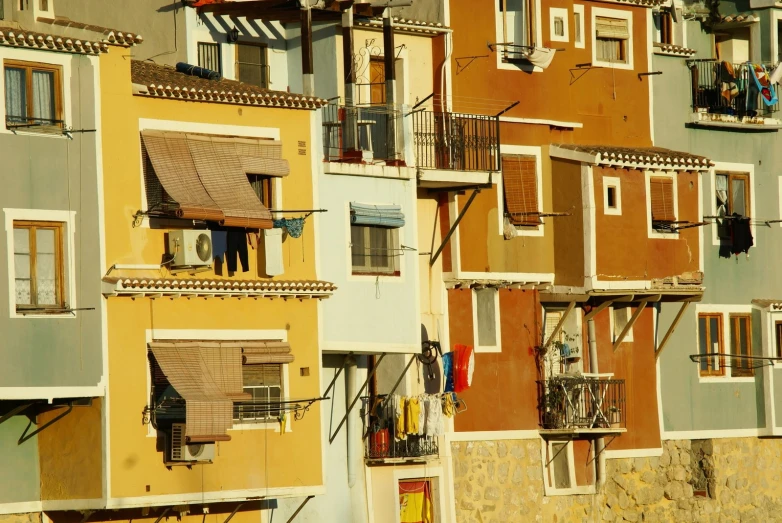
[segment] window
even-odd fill
[[[673,18],[671,12],[667,10],[662,10],[655,15],[655,22],[657,33],[657,42],[672,45],[674,44],[673,23]]]
[[[21,128],[30,129],[46,127],[62,127],[61,115],[62,111],[61,89],[60,85],[61,69],[56,66],[7,60],[4,64],[6,123],[6,128]]]
[[[751,356],[752,352],[751,343],[751,315],[737,315],[730,315],[730,332],[731,354],[734,356]],[[749,377],[754,376],[754,371],[751,359],[739,358],[733,358],[731,365],[731,375],[735,377]]]
[[[49,9],[49,1],[47,0],[40,0],[39,2],[39,6],[40,10],[44,11],[48,11]]]
[[[473,316],[475,328],[475,348],[476,352],[500,352],[499,297],[497,289],[489,288],[473,289]]]
[[[609,215],[622,215],[621,204],[620,179],[617,177],[603,177],[604,195],[604,214]]]
[[[252,187],[259,199],[267,208],[272,209],[274,208],[274,200],[273,195],[274,177],[269,176],[248,174],[248,179]]]
[[[568,10],[563,8],[550,8],[550,38],[552,41],[565,42],[569,41]]]
[[[499,4],[500,14],[502,18],[503,36],[503,43],[513,44],[521,46],[534,44],[533,31],[535,24],[534,18],[529,11],[530,3],[526,0],[499,0]]]
[[[717,173],[715,176],[715,182],[716,216],[727,216],[735,214],[746,217],[750,215],[750,192],[751,188],[749,175],[746,173]],[[717,234],[720,239],[727,240],[731,240],[731,229],[728,220],[718,220]]]
[[[266,47],[261,45],[245,44],[236,44],[237,51],[236,52],[237,59],[236,64],[236,77],[238,81],[265,88],[269,85]]]
[[[282,398],[283,369],[281,364],[259,364],[242,366],[244,392],[250,394],[252,398],[235,404],[233,412],[233,420],[238,422],[255,421],[274,421],[280,417],[279,403]]]
[[[776,27],[777,49],[777,61],[782,63],[782,44],[782,28],[782,19],[778,19],[776,22]]]
[[[502,173],[505,202],[505,213],[513,225],[525,227],[536,227],[542,223],[539,216],[538,197],[537,157],[529,155],[502,155]]]
[[[717,354],[723,354],[722,323],[722,314],[718,313],[714,314],[702,314],[698,315],[698,327],[699,349],[699,354],[716,354],[708,358],[702,358],[700,361],[700,376],[722,376],[725,374],[724,367],[724,357]]]
[[[659,232],[673,232],[671,226],[676,220],[676,214],[674,192],[674,178],[655,176],[651,176],[649,185],[651,208],[651,212],[652,228]]]
[[[571,483],[568,450],[568,442],[555,442],[551,444],[552,457],[550,459],[552,460],[551,475],[552,475],[551,482],[556,489],[567,489],[571,487]]]
[[[624,307],[614,307],[612,311],[613,337],[614,342],[616,341],[629,322],[632,316],[632,307],[626,306]],[[633,328],[631,327],[622,341],[624,342],[633,342]]]
[[[776,357],[782,358],[782,321],[775,321],[775,329],[776,351]]]
[[[374,105],[386,103],[386,87],[385,66],[385,62],[383,57],[372,56],[370,59],[370,67],[369,72],[370,76],[369,80],[370,94],[370,104]]]
[[[585,48],[584,35],[584,6],[580,4],[574,4],[573,9],[574,38],[575,47],[580,48]]]
[[[22,11],[23,11],[29,8],[29,0],[18,0],[19,10]]]
[[[15,300],[17,311],[26,310],[40,312],[48,309],[57,310],[65,307],[63,287],[64,274],[63,257],[63,223],[57,222],[29,221],[14,221],[13,241],[14,255]]]
[[[435,505],[436,496],[434,495],[433,482],[432,478],[422,478],[420,479],[413,479],[399,480],[398,484],[399,490],[399,521],[404,522],[429,522],[433,523],[441,520],[436,518]]]
[[[398,229],[384,227],[361,225],[351,225],[351,243],[352,273],[355,274],[400,276],[397,261]]]
[[[598,16],[595,18],[596,46],[596,60],[610,64],[630,64],[629,47],[629,35],[628,20]]]
[[[205,68],[222,74],[220,44],[216,43],[204,43],[200,42],[197,44],[198,62],[199,67]]]

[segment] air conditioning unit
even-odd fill
[[[170,461],[182,461],[191,462],[196,461],[200,462],[204,461],[209,462],[213,461],[215,453],[215,443],[186,443],[186,424],[178,423],[173,423],[172,427],[170,441]]]
[[[207,230],[176,230],[169,232],[169,252],[174,258],[171,265],[175,267],[211,265],[213,257],[211,231]]]

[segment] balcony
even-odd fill
[[[739,63],[731,64],[727,62],[709,59],[689,61],[693,111],[691,124],[705,126],[742,128],[748,130],[774,130],[782,127],[782,123],[778,118],[779,104],[767,105],[764,101],[761,93],[756,86],[752,67],[750,63]],[[774,67],[769,64],[761,64],[770,75]],[[778,95],[778,84],[772,86]]]
[[[538,381],[538,398],[539,422],[542,433],[555,434],[605,434],[625,432],[625,380],[612,379],[605,377],[611,375],[562,375],[545,380]]]
[[[386,396],[382,395],[375,397],[363,397],[367,405],[375,405],[372,410],[366,414],[365,419],[367,429],[365,435],[365,459],[369,462],[380,463],[396,463],[410,461],[428,461],[439,457],[439,444],[437,436],[415,435],[407,434],[405,440],[395,440],[397,420],[393,407],[390,402],[386,404],[381,402]]]
[[[404,166],[404,147],[402,114],[400,110],[378,105],[366,106],[344,106],[332,104],[323,109],[324,157],[326,162],[343,162]]]

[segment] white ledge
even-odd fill
[[[573,122],[544,119],[513,117],[508,117],[502,116],[498,119],[502,122],[511,123],[516,123],[536,125],[544,125],[554,127],[569,128],[573,129],[578,128],[583,128],[583,124],[579,122]]]

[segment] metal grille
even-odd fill
[[[778,103],[769,106],[765,104],[753,78],[754,74],[751,64],[747,63],[730,64],[723,61],[706,59],[689,61],[691,81],[693,111],[730,115],[740,117],[768,116],[779,110]],[[762,64],[769,73],[774,67],[770,64]],[[774,84],[774,89],[778,90],[778,85]]]
[[[574,429],[623,428],[625,423],[625,380],[604,379],[576,376],[563,376],[546,380],[538,381],[538,405],[541,428],[554,430]]]
[[[198,66],[222,74],[220,50],[220,44],[216,43],[203,43],[199,42],[197,45],[198,57]]]
[[[327,161],[360,161],[370,156],[375,160],[401,160],[403,147],[401,111],[385,106],[373,106],[351,107],[332,104],[323,109],[324,154]]]
[[[499,142],[499,118],[491,116],[427,111],[414,112],[414,136],[417,166],[426,169],[441,169],[467,171],[499,171],[498,146]]]

